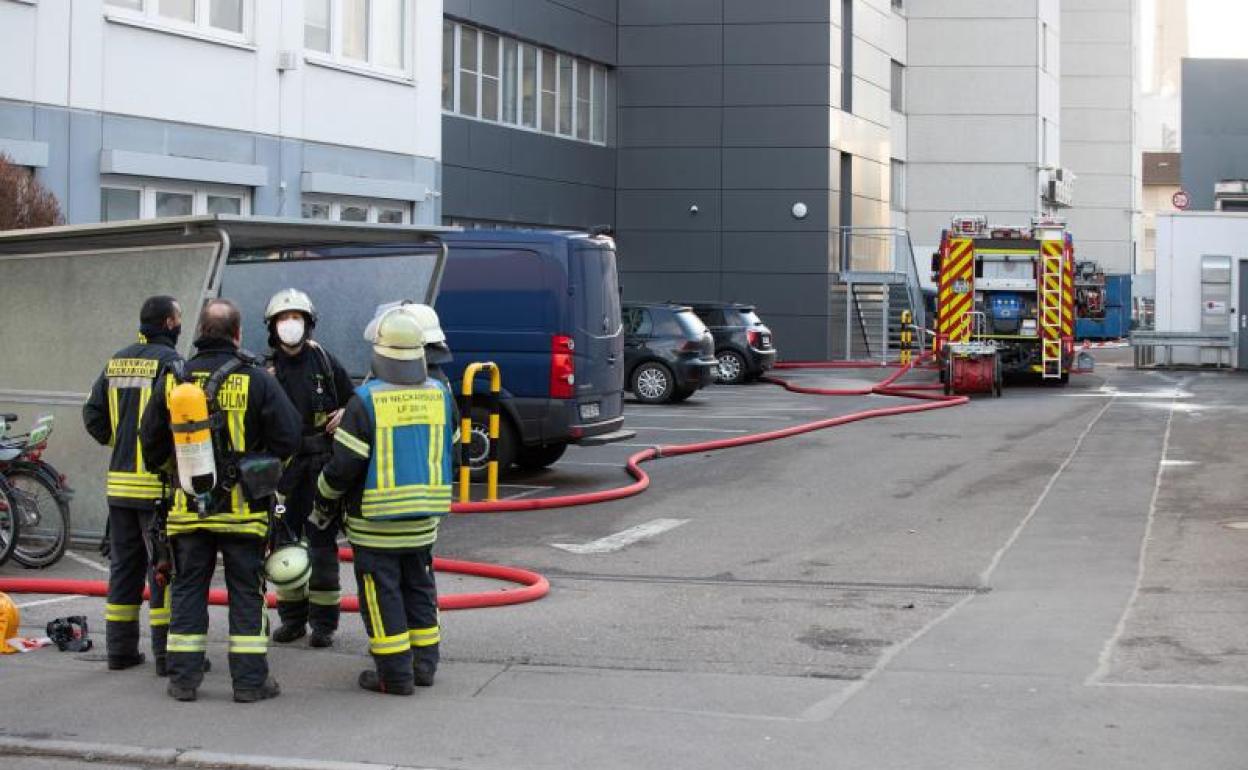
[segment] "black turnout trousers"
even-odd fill
[[[172,585],[172,614],[168,645],[168,669],[172,683],[184,687],[198,687],[202,680],[209,621],[208,595],[219,552],[223,558],[225,582],[229,597],[229,666],[235,690],[261,688],[268,675],[267,653],[268,625],[265,606],[263,569],[265,540],[257,537],[199,530],[172,537],[176,575]]]
[[[110,561],[108,594],[105,612],[107,654],[111,657],[129,657],[137,655],[140,635],[140,613],[145,581],[150,585],[149,613],[153,655],[159,658],[166,654],[166,641],[170,619],[169,592],[156,584],[150,558],[149,527],[155,514],[149,509],[109,505],[109,529]]]
[[[412,683],[414,665],[435,670],[439,655],[440,631],[438,623],[437,594],[433,567],[432,545],[416,549],[394,550],[374,549],[356,546],[354,550],[354,568],[359,590],[360,610],[370,642],[370,647],[380,679],[387,684]]]
[[[310,624],[314,631],[334,632],[339,626],[341,591],[337,539],[339,528],[337,520],[323,531],[308,525],[307,520],[313,506],[318,476],[329,458],[329,454],[303,454],[295,457],[283,475],[282,485],[285,496],[286,522],[295,538],[307,537],[311,570],[310,581],[304,586],[292,592],[277,591],[277,608],[283,624],[301,625]]]

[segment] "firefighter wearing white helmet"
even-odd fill
[[[322,527],[341,515],[355,554],[354,564],[361,609],[376,669],[362,672],[357,681],[362,688],[386,694],[412,695],[415,685],[432,686],[439,659],[440,632],[432,552],[440,520],[451,511],[453,431],[457,416],[451,391],[442,381],[428,377],[424,335],[417,319],[402,308],[390,308],[371,324],[366,337],[373,347],[372,368],[374,378],[356,390],[335,435],[333,456],[320,475],[313,524]]]
[[[388,311],[397,308],[409,314],[417,320],[424,336],[424,345],[426,365],[429,376],[438,378],[450,386],[450,381],[440,368],[453,360],[446,335],[440,324],[440,320],[434,308],[428,305],[408,300],[380,306],[374,318],[366,330],[365,339],[370,340],[375,336],[377,324]]]
[[[307,536],[310,579],[285,585],[274,577],[280,625],[271,636],[276,643],[291,643],[307,635],[310,626],[309,647],[330,647],[339,623],[341,591],[336,528],[322,530],[305,526],[312,509],[317,477],[332,452],[332,437],[353,389],[352,381],[338,359],[311,337],[319,316],[310,296],[297,288],[286,288],[273,295],[265,310],[265,323],[269,333],[269,367],[303,419],[300,448],[282,476],[281,491],[285,497],[287,533],[296,540]]]

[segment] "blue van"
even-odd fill
[[[475,361],[495,361],[501,368],[504,394],[498,453],[501,470],[514,464],[526,469],[544,468],[559,460],[569,444],[594,445],[628,439],[634,434],[623,430],[623,338],[614,241],[605,235],[563,231],[509,230],[472,230],[442,235],[449,249],[436,306],[455,361],[444,368],[454,382],[459,382],[465,367]],[[485,459],[490,445],[483,414],[474,414],[473,467]]]

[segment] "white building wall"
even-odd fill
[[[941,232],[957,214],[986,214],[993,223],[1024,224],[1041,211],[1039,178],[1042,165],[1059,165],[1061,128],[1059,66],[1060,19],[1057,0],[907,0],[908,31],[907,176],[907,219],[917,254],[929,253],[938,246]]]
[[[369,217],[401,207],[414,222],[439,222],[438,167],[441,156],[441,58],[442,0],[405,0],[402,24],[373,26],[373,51],[390,29],[402,33],[403,65],[391,67],[305,49],[304,0],[243,0],[243,33],[234,33],[209,25],[210,0],[196,3],[204,14],[197,23],[177,22],[159,14],[157,0],[141,0],[139,11],[101,0],[0,0],[0,145],[19,148],[58,197],[70,222],[95,221],[102,216],[100,187],[170,185],[205,190],[208,183],[227,181],[251,202],[244,209],[262,215],[299,216],[307,193],[344,204],[369,206]]]
[[[1138,47],[1138,0],[1062,0],[1062,163],[1076,174],[1073,209],[1062,213],[1070,225],[1079,258],[1096,260],[1107,273],[1129,273],[1141,269],[1137,251],[1140,234],[1140,157],[1137,131],[1138,111],[1137,61]]]
[[[391,75],[360,66],[318,64],[316,54],[303,51],[303,0],[251,0],[245,4],[249,27],[244,41],[231,41],[208,32],[181,31],[157,16],[140,17],[100,0],[42,0],[35,4],[6,0],[0,4],[0,98],[252,132],[435,158],[440,156],[440,61],[442,1],[414,0],[407,22],[409,62],[405,72]],[[295,52],[298,64],[294,70],[278,71],[278,56],[283,51]]]
[[[853,93],[852,112],[837,111],[832,115],[830,144],[833,149],[853,155],[852,221],[840,224],[861,227],[890,227],[890,179],[891,159],[896,157],[893,138],[897,132],[894,123],[896,115],[891,106],[892,60],[904,60],[905,19],[892,6],[891,0],[854,0]],[[841,62],[841,3],[832,0],[832,61]],[[840,68],[836,66],[833,78],[834,102],[843,105]],[[835,158],[832,178],[840,196],[846,193],[839,190],[839,158]]]
[[[1225,311],[1231,315],[1231,328],[1242,334],[1248,323],[1243,317],[1247,308],[1238,307],[1240,273],[1248,264],[1248,214],[1212,212],[1161,213],[1157,218],[1156,293],[1156,330],[1160,332],[1202,332],[1202,276],[1201,265],[1203,256],[1225,256],[1231,258],[1230,306]],[[1175,347],[1173,362],[1179,364],[1211,364],[1217,361],[1217,351]],[[1238,362],[1237,350],[1232,348],[1232,365],[1243,369],[1245,364]]]

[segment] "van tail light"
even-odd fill
[[[1073,355],[1074,349],[1074,341],[1072,337],[1067,337],[1063,339],[1063,351],[1066,356]]]
[[[755,348],[761,348],[761,333],[756,330],[747,330],[747,340],[750,347]]]
[[[550,394],[552,398],[568,399],[574,397],[575,374],[574,357],[574,342],[572,337],[565,335],[554,335],[552,339],[551,371],[550,380]]]

